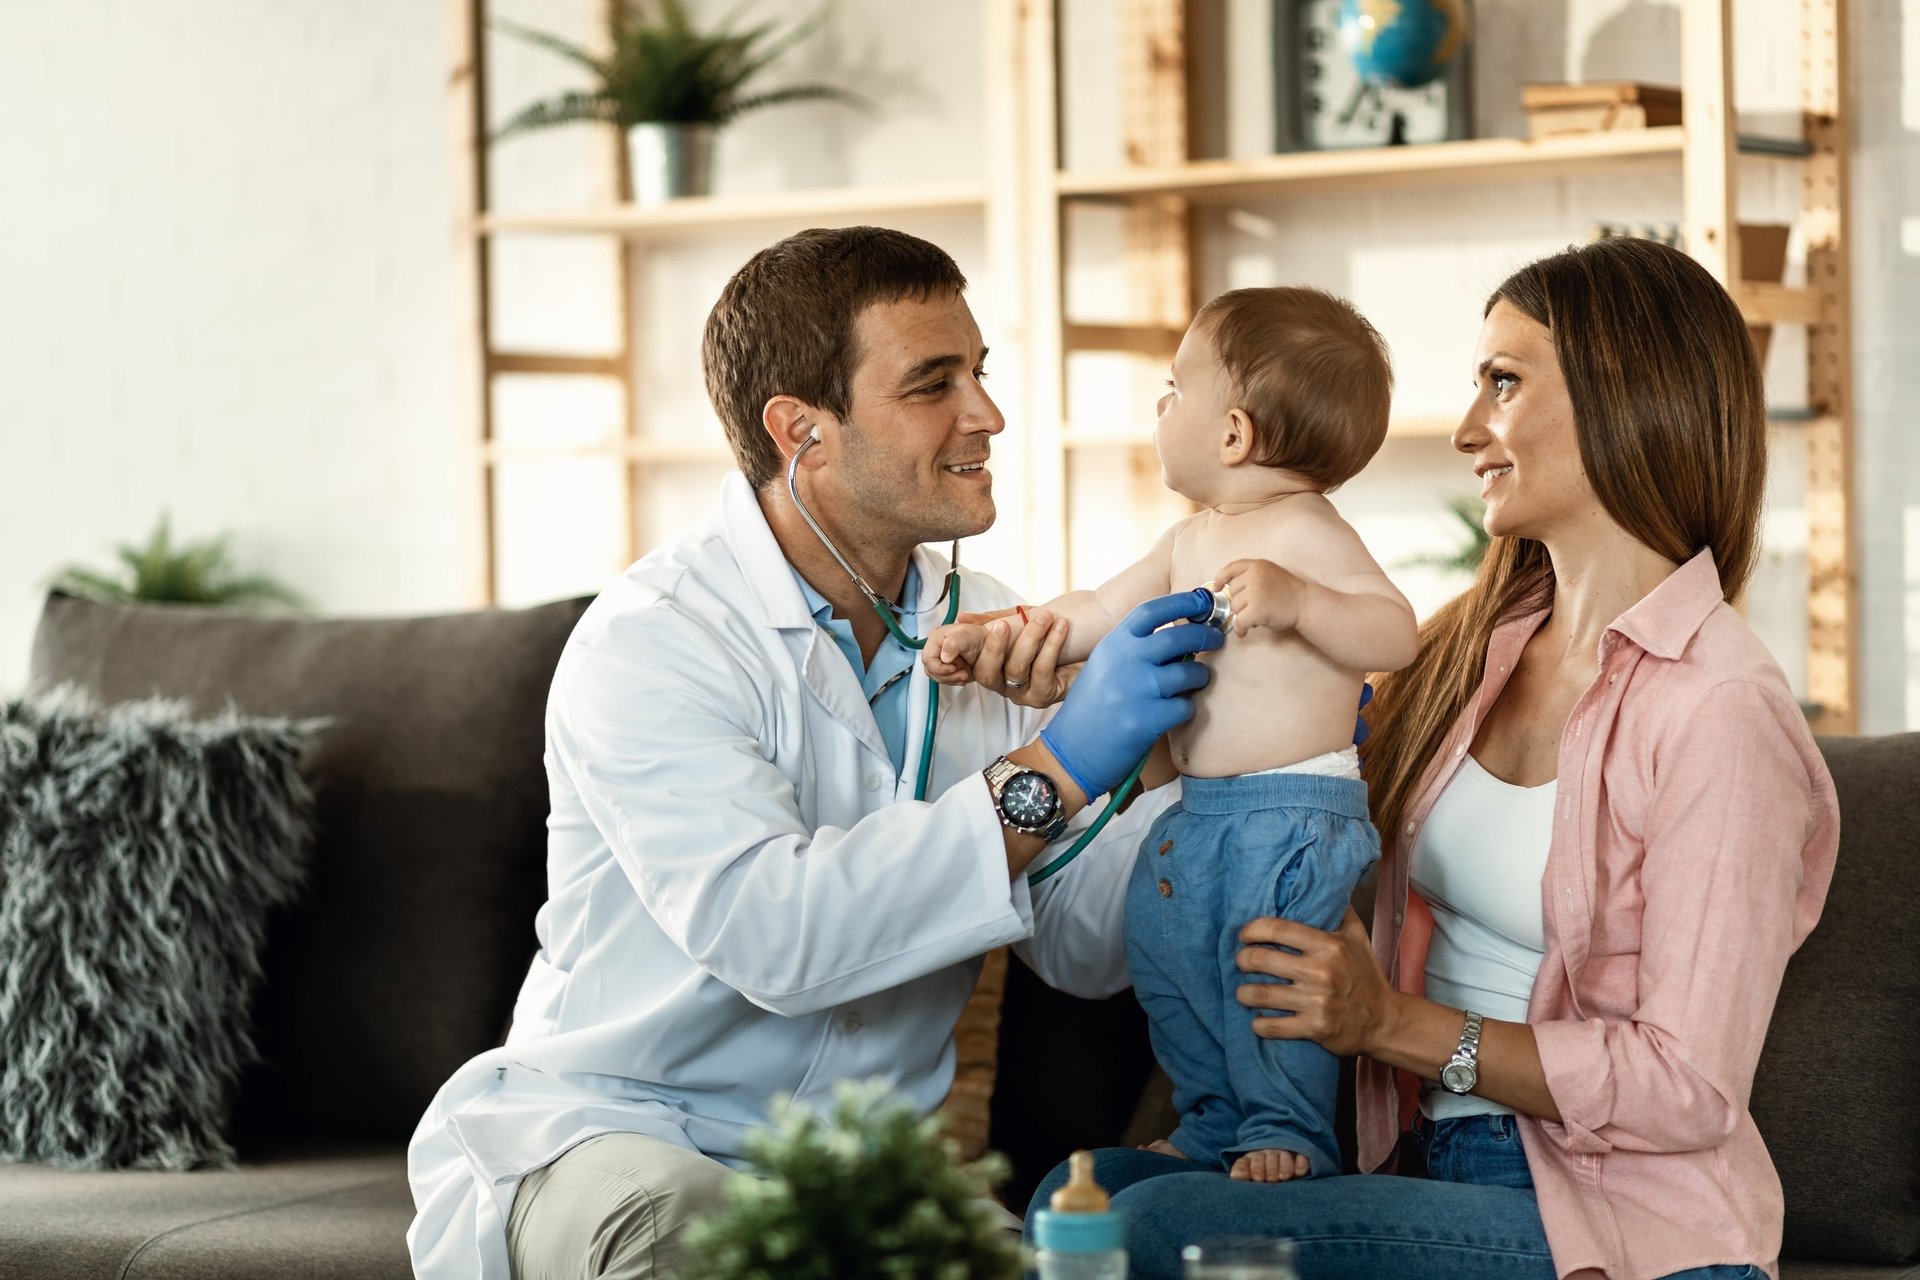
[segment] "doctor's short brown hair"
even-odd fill
[[[855,344],[855,320],[869,306],[964,291],[967,281],[950,255],[928,241],[891,229],[864,226],[801,231],[758,252],[728,282],[706,320],[701,353],[707,388],[742,473],[757,490],[776,479],[784,459],[763,425],[764,408],[773,397],[786,394],[841,418],[849,413],[854,372],[863,354]]]
[[[1356,475],[1382,446],[1387,430],[1392,384],[1389,350],[1377,330],[1349,303],[1325,291],[1301,286],[1236,289],[1218,296],[1201,308],[1193,323],[1211,342],[1215,354],[1232,383],[1234,404],[1252,419],[1255,441],[1254,462],[1291,471],[1329,490]]]

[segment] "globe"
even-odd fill
[[[1465,44],[1469,28],[1466,0],[1341,0],[1337,18],[1338,37],[1364,80],[1371,84],[1401,88],[1417,88],[1441,76]]]

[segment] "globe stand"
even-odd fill
[[[1408,136],[1409,124],[1405,112],[1389,106],[1377,83],[1363,79],[1357,86],[1348,104],[1337,119],[1342,126],[1349,126],[1364,106],[1387,115],[1389,123],[1389,133],[1384,146],[1409,146]]]

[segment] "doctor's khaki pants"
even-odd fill
[[[514,1280],[651,1280],[678,1274],[685,1230],[693,1218],[722,1205],[729,1181],[744,1176],[697,1152],[654,1138],[630,1133],[610,1133],[582,1142],[548,1165],[525,1176],[517,1191],[506,1232]]]

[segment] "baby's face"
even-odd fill
[[[1221,457],[1221,443],[1229,424],[1233,386],[1215,351],[1209,326],[1197,323],[1188,329],[1174,358],[1167,391],[1159,400],[1154,439],[1166,486],[1191,499],[1205,503],[1224,467]]]

